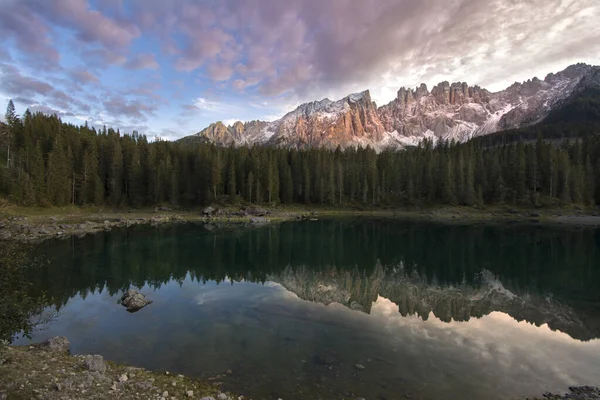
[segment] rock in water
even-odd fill
[[[152,301],[148,300],[144,295],[133,289],[128,289],[123,295],[121,299],[121,304],[125,306],[129,312],[135,312],[139,310],[152,302]]]
[[[58,336],[41,343],[41,347],[51,351],[64,352],[68,352],[70,347],[70,341],[65,337]]]

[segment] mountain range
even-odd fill
[[[369,90],[349,95],[337,101],[326,99],[302,104],[278,120],[267,122],[257,120],[243,123],[239,121],[229,127],[218,121],[196,134],[182,139],[209,141],[222,146],[271,145],[293,148],[323,147],[328,148],[371,147],[378,151],[388,148],[399,149],[417,145],[426,139],[436,142],[443,140],[463,142],[471,138],[505,130],[525,127],[541,122],[550,114],[566,104],[569,100],[590,88],[600,87],[600,67],[580,63],[572,65],[557,73],[548,75],[542,80],[535,77],[522,83],[515,83],[502,91],[492,92],[478,86],[471,86],[464,82],[451,83],[444,81],[429,90],[424,83],[414,89],[400,88],[395,99],[389,103],[379,107],[373,102]]]

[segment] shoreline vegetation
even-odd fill
[[[572,208],[548,208],[536,209],[505,206],[487,207],[466,207],[388,208],[373,208],[291,207],[269,207],[251,206],[214,205],[195,210],[177,209],[162,207],[139,209],[113,209],[106,207],[80,207],[76,206],[45,208],[6,206],[0,213],[0,240],[35,241],[72,236],[82,236],[121,227],[129,227],[135,225],[156,225],[172,223],[197,223],[211,226],[228,225],[241,225],[256,226],[285,221],[302,220],[314,220],[320,218],[333,218],[372,217],[425,220],[449,223],[471,224],[476,223],[510,223],[521,222],[583,226],[600,226],[600,212],[594,209]]]

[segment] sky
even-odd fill
[[[66,122],[118,128],[124,133],[138,132],[171,140],[197,132],[216,121],[275,120],[305,101],[336,99],[368,89],[379,106],[393,100],[400,86],[415,87],[423,81],[430,88],[441,81],[464,81],[496,91],[517,82],[559,71],[576,62],[600,65],[600,2],[596,0],[98,0],[0,0],[0,105],[12,98],[19,113],[29,110],[57,114]]]

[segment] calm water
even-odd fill
[[[221,379],[224,388],[259,399],[331,399],[363,397],[367,399],[513,399],[567,389],[568,385],[600,384],[600,230],[533,226],[458,226],[376,219],[295,222],[253,229],[217,230],[199,225],[140,227],[44,243],[41,249],[51,263],[34,277],[36,287],[49,293],[59,311],[56,318],[33,336],[33,342],[61,334],[71,339],[73,353],[100,353],[110,360],[209,379],[230,369],[233,373]],[[132,315],[116,302],[127,287],[139,287],[154,303]]]

